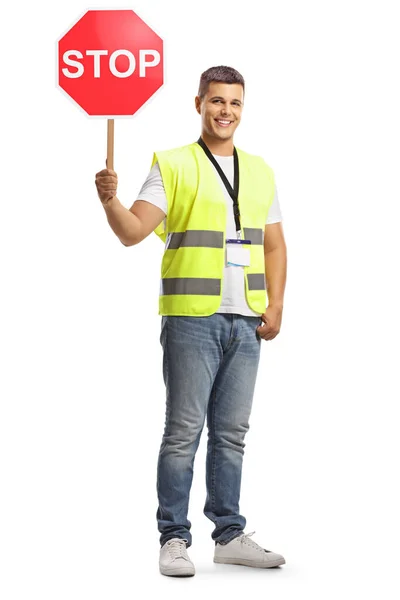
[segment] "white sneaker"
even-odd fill
[[[187,540],[182,538],[172,538],[163,545],[160,550],[159,568],[161,574],[169,576],[186,577],[195,575],[195,570],[194,565],[191,561],[187,553],[186,546]]]
[[[217,543],[215,547],[214,562],[226,564],[234,564],[252,567],[265,568],[276,567],[285,563],[285,559],[282,555],[266,550],[249,538],[256,532],[247,534],[243,534],[233,539],[225,545]]]

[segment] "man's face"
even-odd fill
[[[201,101],[197,95],[195,99],[196,110],[202,116],[202,128],[210,136],[223,140],[231,138],[240,122],[243,105],[244,94],[242,85],[238,84],[230,84],[215,82],[210,82],[207,93]]]

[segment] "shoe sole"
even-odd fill
[[[257,562],[245,559],[226,558],[214,557],[214,562],[221,564],[228,564],[245,566],[257,568],[271,568],[279,566],[285,563],[285,558],[277,559],[273,561],[269,561],[268,563],[262,562]]]
[[[195,571],[186,567],[171,569],[164,569],[160,567],[160,572],[161,574],[166,576],[181,577],[191,577],[195,575]]]

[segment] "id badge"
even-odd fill
[[[250,249],[247,247],[250,245],[250,241],[246,240],[226,240],[226,266],[236,266],[241,267],[250,266]]]

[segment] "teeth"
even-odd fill
[[[230,121],[225,121],[219,120],[217,121],[223,124],[230,124]]]

